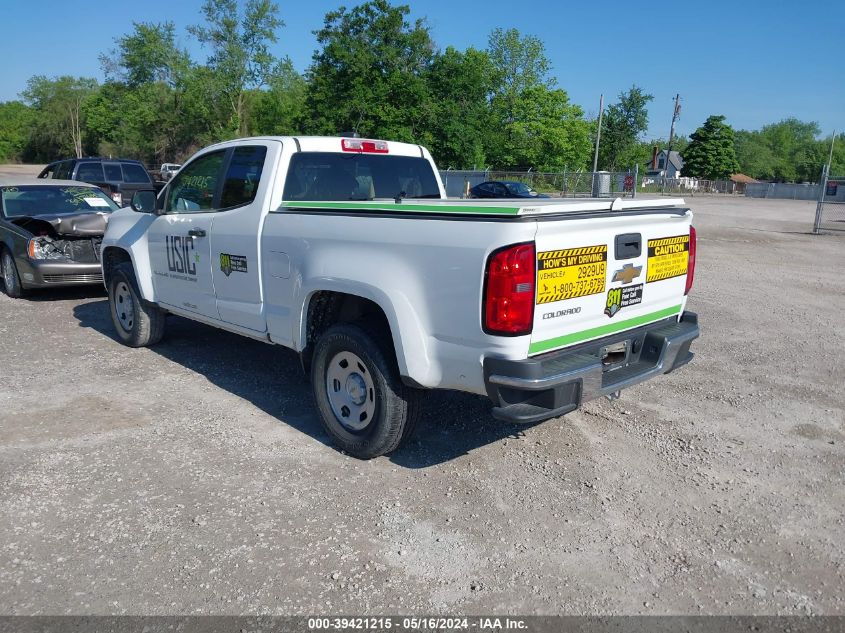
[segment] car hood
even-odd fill
[[[102,236],[105,232],[108,219],[108,214],[85,212],[87,213],[44,215],[17,217],[9,220],[14,224],[30,232],[36,231],[39,224],[48,224],[57,236],[67,236],[90,237]]]

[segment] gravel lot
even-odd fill
[[[415,441],[392,457],[362,463],[332,449],[316,418],[307,385],[294,354],[173,317],[164,343],[151,350],[130,350],[115,341],[102,291],[58,291],[15,302],[0,294],[0,614],[318,614],[322,613],[755,614],[845,614],[845,400],[844,389],[845,238],[811,235],[813,203],[694,197],[700,241],[696,286],[689,308],[700,313],[704,335],[694,346],[698,357],[683,371],[623,392],[622,400],[592,402],[579,412],[528,429],[503,425],[489,418],[487,401],[462,394],[432,393]]]

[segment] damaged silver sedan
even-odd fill
[[[6,294],[13,298],[21,297],[27,289],[86,284],[103,284],[100,264],[100,246],[109,214],[118,208],[111,198],[98,188],[73,181],[26,179],[0,179],[0,278]]]

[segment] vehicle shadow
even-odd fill
[[[168,316],[166,337],[150,350],[205,377],[213,384],[249,402],[271,416],[335,450],[318,417],[312,401],[310,382],[303,374],[297,354],[279,346],[272,346],[179,317]],[[479,447],[519,434],[525,427],[504,424],[491,418],[489,401],[485,398],[457,392],[438,391],[427,394],[416,432],[410,442],[387,458],[403,468],[420,469],[444,463],[466,454]],[[110,317],[107,299],[76,305],[73,312],[81,327],[93,329],[114,340],[118,340]]]

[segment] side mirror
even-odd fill
[[[135,212],[144,213],[155,213],[157,209],[157,199],[154,191],[144,190],[136,191],[131,201],[131,207]]]

